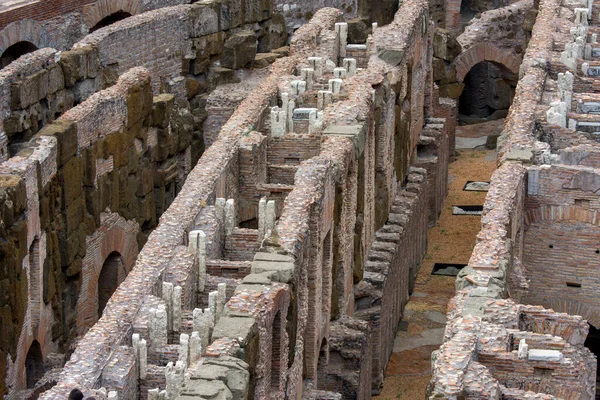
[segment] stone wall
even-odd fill
[[[572,99],[588,96],[590,79],[573,67],[578,62],[571,62],[572,53],[560,51],[574,39],[569,34],[579,29],[588,32],[587,10],[566,2],[549,0],[540,2],[539,12],[519,73],[520,78],[499,145],[498,170],[493,174],[482,217],[482,226],[468,266],[461,270],[456,285],[457,293],[449,305],[444,343],[433,358],[433,377],[428,390],[429,398],[449,397],[550,398],[594,398],[596,387],[596,357],[584,346],[589,324],[597,322],[593,297],[580,295],[597,284],[593,271],[584,267],[595,255],[597,236],[595,221],[597,198],[593,188],[597,171],[596,144],[578,127],[579,121],[589,121],[589,115],[572,106]],[[518,303],[540,304],[550,309]],[[557,107],[562,104],[565,108],[564,115]],[[567,129],[567,113],[572,121]]]
[[[91,279],[83,279],[77,321],[68,327],[83,334],[54,387],[41,395],[44,399],[64,398],[74,386],[101,399],[111,390],[125,397],[155,398],[165,391],[170,398],[203,395],[208,387],[235,398],[302,397],[303,387],[337,392],[363,398],[378,390],[394,332],[423,253],[428,221],[435,221],[445,190],[448,139],[443,119],[428,119],[436,116],[430,79],[432,30],[425,2],[413,0],[405,2],[390,26],[378,28],[362,48],[348,45],[340,10],[322,8],[292,39],[289,57],[274,61],[269,73],[243,100],[233,98],[234,110],[192,170],[192,133],[203,120],[193,105],[207,101],[190,83],[227,72],[204,64],[220,57],[219,43],[225,43],[220,65],[228,58],[238,68],[248,63],[244,50],[248,34],[239,32],[256,9],[259,28],[268,9],[243,3],[239,9],[223,9],[227,4],[197,4],[173,7],[135,16],[93,33],[75,47],[78,64],[88,66],[87,57],[93,53],[99,73],[115,76],[138,62],[146,66],[124,73],[115,85],[90,97],[42,129],[37,140],[58,140],[57,160],[62,158],[61,131],[49,139],[42,133],[54,127],[69,127],[73,154],[81,155],[85,213],[75,209],[72,225],[85,230],[85,254],[76,253]],[[134,234],[141,249],[131,269],[102,311],[102,317],[85,333],[89,322],[94,322],[96,262],[115,250],[121,254],[128,271]],[[170,46],[167,58],[149,57],[153,33],[133,47],[116,48],[130,33],[134,38],[158,26],[161,17],[180,43],[157,42],[156,47]],[[144,175],[138,177],[133,162],[154,180],[178,182],[171,193],[154,182],[155,217],[160,214],[160,223],[155,229],[135,213],[146,195]],[[426,171],[410,165],[420,143],[429,144]],[[371,284],[373,304],[357,303],[357,291]],[[180,71],[172,60],[183,60],[183,70],[196,77],[176,78]],[[343,350],[346,343],[360,346],[351,355]],[[115,199],[113,184],[129,195]],[[151,95],[164,90],[174,91],[175,95]],[[360,56],[363,69],[348,54]],[[208,32],[214,25],[229,32]],[[230,39],[243,45],[227,47]],[[111,147],[121,137],[124,146]],[[89,218],[87,208],[100,213]],[[158,157],[174,157],[170,163]],[[96,169],[86,167],[89,159]]]
[[[47,1],[43,2],[27,1],[22,4],[3,7],[0,11],[0,55],[4,52],[7,48],[21,41],[30,42],[38,48],[50,47],[60,50],[68,50],[75,43],[81,39],[103,18],[120,11],[133,15],[159,8],[189,3],[183,0],[94,0],[78,1],[70,0],[68,1]]]

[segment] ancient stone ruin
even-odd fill
[[[595,399],[600,338],[600,164],[600,8],[593,0],[402,0],[336,0],[289,3],[278,0],[4,0],[0,4],[0,397],[7,399],[67,399],[74,388],[87,398],[121,400],[367,399],[394,391],[388,380],[407,317],[430,255],[428,233],[438,226],[454,176],[448,170],[459,156],[457,132],[462,126],[505,118],[501,136],[483,136],[497,167],[489,182],[470,182],[472,191],[487,191],[482,208],[455,218],[474,218],[482,224],[466,266],[439,267],[455,287],[439,323],[444,334],[424,356],[427,368],[419,399]],[[398,391],[396,398],[415,399]]]

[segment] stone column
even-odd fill
[[[168,282],[163,282],[162,287],[162,298],[165,302],[167,311],[167,327],[168,331],[173,331],[173,317],[172,313],[173,305],[173,294],[174,288],[172,283]]]
[[[305,81],[299,80],[293,80],[292,82],[291,80],[292,95],[299,95],[307,90],[307,85]]]
[[[227,235],[232,235],[233,231],[236,226],[236,215],[235,204],[234,199],[228,199],[226,203],[225,210],[225,230]]]
[[[265,217],[265,235],[268,234],[274,229],[276,220],[275,204],[275,200],[271,200],[266,203]]]
[[[223,311],[226,299],[226,291],[227,287],[226,283],[219,283],[218,285],[218,289],[216,303],[216,311],[215,324],[217,323],[223,313]]]
[[[293,132],[294,130],[293,112],[296,106],[296,104],[295,100],[291,99],[289,102],[288,107],[287,119],[288,129],[289,132]]]
[[[184,378],[184,374],[186,369],[181,361],[177,361],[175,365],[171,362],[168,363],[165,370],[166,384],[166,390],[167,400],[173,400],[177,398],[181,389],[183,385]]]
[[[204,290],[206,281],[206,236],[204,232],[200,230],[194,230],[189,233],[189,249],[196,257],[198,261],[197,280],[197,289],[200,293]],[[218,208],[215,205],[215,207],[218,212]]]
[[[324,110],[328,104],[329,105],[332,101],[332,92],[327,90],[319,90],[318,93],[317,104],[317,108],[320,110]]]
[[[336,67],[333,72],[335,80],[336,79],[342,79],[346,78],[347,74],[347,72],[345,68],[341,67]]]
[[[335,25],[335,29],[337,36],[338,34],[339,42],[339,56],[342,58],[346,57],[346,47],[348,43],[348,24],[346,23],[336,23]]]
[[[357,63],[356,59],[352,58],[344,58],[343,61],[343,66],[346,70],[348,76],[352,76],[356,74],[357,70]]]
[[[191,336],[189,340],[189,365],[193,364],[201,358],[202,350],[201,338],[198,331],[194,331]]]
[[[330,79],[329,82],[329,91],[330,91],[335,94],[339,93],[341,89],[342,83],[343,81],[340,79]]]
[[[259,200],[258,211],[258,243],[262,243],[266,233],[265,225],[266,219],[266,210],[267,200],[264,196]]]
[[[572,105],[571,106],[572,101],[572,97],[574,77],[568,70],[566,73],[559,73],[557,83],[559,95],[561,100],[565,103],[567,112],[571,111]]]
[[[140,379],[145,379],[147,370],[147,343],[145,339],[141,338],[139,334],[132,334],[132,345],[137,362],[138,366],[139,376]]]
[[[189,365],[189,335],[187,334],[182,333],[181,335],[180,333],[180,342],[178,352],[178,361],[181,361],[185,367],[186,366]]]
[[[176,286],[173,291],[172,300],[172,330],[176,332],[180,331],[182,315],[182,286]]]
[[[286,131],[286,122],[287,116],[285,112],[281,110],[282,109],[277,106],[271,108],[271,135],[274,137],[280,137],[284,135]]]
[[[198,332],[200,339],[200,344],[202,350],[206,349],[210,340],[211,331],[214,326],[214,318],[212,312],[207,308],[203,310],[197,308],[193,310],[193,331]]]
[[[309,63],[314,70],[314,75],[317,79],[322,77],[323,73],[323,58],[321,57],[309,57],[308,60]]]
[[[301,71],[301,76],[302,80],[306,82],[306,90],[312,90],[313,86],[314,78],[314,70],[311,68],[302,68]]]
[[[168,322],[167,313],[166,309],[164,305],[160,305],[158,309],[151,309],[151,322],[150,320],[151,328],[149,334],[152,346],[156,349],[166,346],[168,342],[167,338],[168,336]]]

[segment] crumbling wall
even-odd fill
[[[587,77],[576,77],[563,71],[578,63],[571,63],[568,52],[558,55],[561,45],[569,44],[573,37],[567,34],[579,29],[587,29],[586,9],[573,9],[572,4],[549,0],[541,3],[537,20],[519,72],[520,78],[499,145],[499,167],[492,177],[482,216],[482,228],[468,266],[462,269],[456,282],[457,294],[450,302],[444,342],[433,358],[433,377],[428,389],[428,397],[469,397],[532,398],[538,396],[565,398],[593,398],[595,394],[596,358],[584,345],[589,323],[597,319],[589,298],[577,298],[577,294],[586,290],[578,279],[569,279],[590,274],[589,269],[578,271],[575,265],[586,262],[577,256],[588,251],[587,260],[596,253],[590,239],[597,235],[592,219],[598,197],[591,194],[596,175],[595,143],[588,142],[582,133],[576,132],[577,120],[568,129],[560,111],[548,107],[548,103],[572,105],[572,99],[589,90]],[[542,304],[553,309],[519,304],[515,301]],[[572,116],[586,122],[579,109]],[[578,254],[563,250],[567,245],[578,250]]]

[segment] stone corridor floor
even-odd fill
[[[487,192],[474,192],[462,191],[466,181],[488,181],[496,166],[496,153],[490,150],[458,149],[456,161],[449,165],[449,191],[437,224],[428,230],[428,248],[416,280],[415,288],[405,309],[405,315],[399,325],[394,344],[394,349],[387,367],[383,391],[373,399],[382,400],[394,399],[413,400],[425,399],[426,388],[431,376],[431,353],[438,348],[442,342],[445,325],[447,304],[455,291],[455,277],[431,275],[434,263],[438,262],[445,263],[464,264],[468,263],[480,225],[480,216],[460,216],[452,215],[452,205],[482,205]],[[501,131],[502,124],[494,123],[481,124],[481,136]],[[461,131],[457,126],[457,137]],[[468,129],[473,130],[474,125],[470,125]],[[466,132],[466,136],[473,136]]]

